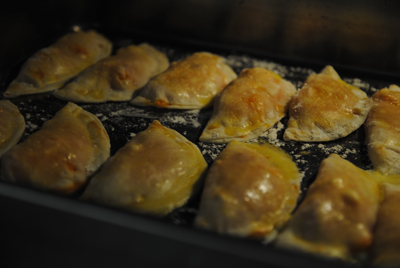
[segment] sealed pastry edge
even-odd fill
[[[323,142],[336,140],[347,136],[362,126],[365,121],[372,106],[372,101],[362,89],[350,89],[359,100],[353,108],[361,109],[361,114],[354,114],[354,118],[335,126],[327,131],[322,129],[316,125],[312,128],[297,126],[299,127],[289,127],[291,121],[298,121],[289,116],[288,126],[285,130],[283,138],[286,141],[315,142]],[[326,74],[337,80],[342,80],[336,71],[332,66],[328,65],[318,74]],[[295,97],[299,94],[302,89],[301,89],[296,93]],[[349,85],[353,88],[355,86]],[[345,126],[351,126],[350,128]]]
[[[12,147],[17,144],[19,140],[20,140],[25,130],[26,126],[25,120],[23,116],[20,112],[17,106],[12,103],[11,101],[7,100],[0,100],[0,106],[6,110],[11,114],[12,114],[13,118],[14,131],[10,137],[0,145],[0,157]]]

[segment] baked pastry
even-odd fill
[[[165,54],[146,43],[137,46],[133,45],[119,49],[116,55],[105,58],[88,68],[74,79],[74,80],[61,89],[53,93],[54,96],[63,99],[76,102],[89,102],[93,103],[111,101],[127,101],[131,100],[133,94],[147,83],[149,79],[163,71],[168,67],[169,63],[168,59]]]
[[[49,47],[40,50],[33,55],[23,64],[17,77],[11,83],[8,88],[4,93],[4,97],[13,98],[22,95],[49,92],[62,87],[67,81],[77,75],[89,66],[101,59],[108,56],[111,52],[112,44],[106,38],[94,31],[78,31],[65,35]]]
[[[374,266],[383,267],[400,267],[400,215],[398,212],[398,205],[400,201],[400,185],[386,184],[384,186],[384,194],[385,196],[378,213],[377,223],[375,229],[372,249],[371,252],[371,261]]]
[[[289,119],[288,126],[284,133],[284,140],[290,140],[311,142],[318,141],[328,141],[337,139],[348,135],[360,127],[364,122],[371,107],[372,103],[364,91],[343,81],[332,66],[327,66],[318,74],[311,74],[306,80],[303,86],[300,90],[293,98],[289,107]]]
[[[400,89],[397,85],[392,85],[388,88],[384,88],[377,92],[372,96],[373,104],[364,126],[366,133],[366,143],[368,147],[368,153],[374,168],[376,170],[384,174],[400,174],[400,93]]]
[[[202,178],[207,169],[207,164],[198,148],[184,137],[174,130],[164,127],[156,120],[144,131],[139,133],[106,162],[98,173],[93,177],[82,195],[81,199],[140,213],[162,216],[183,205],[197,189]]]
[[[277,246],[298,250],[349,261],[355,260],[356,256],[368,250],[372,242],[372,234],[376,219],[379,203],[379,188],[372,173],[362,170],[335,154],[331,154],[327,159],[323,160],[318,171],[316,179],[309,188],[304,199],[295,212],[284,231],[275,240]]]
[[[237,141],[231,141],[220,154],[212,165],[207,175],[198,213],[194,223],[198,227],[213,230],[217,232],[236,236],[249,237],[271,240],[275,237],[277,232],[290,217],[292,210],[295,208],[300,191],[300,175],[296,164],[292,161],[291,157],[278,148],[267,144],[263,145],[242,143]]]
[[[7,100],[0,100],[0,116],[1,120],[0,129],[0,157],[13,146],[17,144],[21,137],[25,129],[25,121],[17,106],[11,102]]]
[[[276,123],[286,115],[289,102],[296,92],[295,86],[275,73],[263,68],[255,67],[257,68],[244,69],[236,80],[233,81],[215,98],[213,114],[200,137],[200,141],[218,143],[227,143],[233,140],[245,141],[256,138]]]
[[[234,71],[225,63],[222,57],[206,52],[198,52],[181,61],[173,62],[167,70],[151,79],[147,85],[142,89],[137,97],[132,100],[132,104],[140,106],[154,106],[160,108],[183,109],[198,109],[213,105],[214,97],[230,82],[237,77]]]
[[[76,192],[82,188],[87,183],[88,179],[109,156],[110,152],[110,141],[107,133],[99,119],[92,114],[72,103],[68,103],[65,107],[58,111],[53,118],[45,122],[40,130],[32,134],[23,142],[15,146],[3,155],[1,162],[1,169],[2,179],[11,182],[51,192],[62,194],[71,194]]]

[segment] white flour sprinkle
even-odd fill
[[[220,153],[226,146],[225,144],[215,144],[209,143],[199,142],[199,146],[201,151],[203,155],[207,155],[210,156],[213,161],[217,158]]]
[[[370,85],[369,83],[365,82],[358,78],[343,78],[343,81],[347,82],[347,83],[357,87],[365,91],[369,89]]]
[[[263,133],[260,137],[263,138],[267,139],[268,142],[276,146],[280,147],[284,145],[286,143],[278,138],[278,133],[282,130],[283,130],[285,126],[280,122],[277,123],[277,124]],[[256,139],[252,141],[256,143],[258,139]]]

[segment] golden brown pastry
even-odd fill
[[[1,163],[1,169],[2,179],[11,182],[32,187],[43,190],[63,194],[71,194],[81,189],[87,182],[90,175],[109,157],[110,151],[110,141],[107,133],[99,119],[92,114],[72,103],[68,103],[65,107],[60,110],[53,118],[45,122],[40,130],[32,134],[23,142],[15,146],[2,156]]]
[[[220,154],[212,165],[207,175],[198,214],[194,224],[198,227],[212,230],[222,233],[238,236],[261,238],[272,241],[276,233],[289,218],[292,211],[295,207],[299,194],[300,176],[296,164],[292,161],[291,157],[278,148],[268,144],[263,145],[242,143],[237,141],[232,141]]]
[[[0,100],[0,116],[1,120],[0,129],[0,157],[13,146],[18,143],[25,129],[25,121],[17,106],[16,106],[11,102],[7,100]]]
[[[198,52],[181,61],[173,62],[167,70],[151,79],[147,85],[143,88],[137,97],[133,99],[132,104],[142,106],[154,106],[160,108],[183,109],[200,109],[212,105],[215,97],[230,82],[237,77],[234,71],[225,63],[222,57],[206,52]]]
[[[263,68],[257,67],[243,70],[237,79],[233,81],[215,98],[213,114],[200,137],[201,141],[217,143],[227,143],[233,140],[245,141],[256,138],[276,123],[286,115],[288,104],[291,99],[296,92],[295,86],[275,73]]]
[[[207,164],[198,148],[184,137],[174,130],[164,127],[156,120],[144,131],[139,133],[104,164],[100,171],[91,180],[83,194],[81,199],[120,208],[130,211],[161,216],[166,214],[178,207],[183,206],[197,188],[200,181],[207,169]]]
[[[372,96],[373,104],[364,126],[366,133],[366,143],[368,147],[368,153],[374,168],[384,174],[400,174],[400,88],[395,85],[391,85],[388,89],[384,88],[377,92]]]
[[[91,65],[101,59],[108,56],[111,52],[112,44],[104,37],[94,31],[86,31],[88,32],[77,31],[66,35],[50,46],[39,51],[33,55],[23,64],[17,77],[11,83],[8,88],[4,93],[5,98],[13,98],[22,95],[48,92],[59,88],[63,86],[66,81],[74,77]]]
[[[288,126],[284,134],[284,139],[289,140],[313,142],[314,141],[328,141],[337,139],[348,135],[357,129],[362,125],[366,118],[371,106],[371,101],[368,97],[365,92],[354,86],[345,83],[331,66],[327,66],[318,74],[311,74],[306,80],[302,88],[292,99],[289,109],[289,119]]]
[[[276,239],[276,246],[304,251],[334,258],[339,258],[344,260],[353,261],[356,255],[369,249],[372,242],[372,233],[376,220],[379,203],[379,188],[372,173],[362,170],[335,154],[331,154],[328,158],[322,161],[315,181],[309,188],[303,201],[296,210],[287,227]]]
[[[93,103],[111,101],[129,101],[136,90],[144,86],[150,78],[165,70],[169,65],[169,61],[165,54],[146,43],[137,46],[133,45],[119,49],[116,55],[105,58],[88,68],[73,80],[60,90],[53,93],[56,97],[76,102],[89,102]]]
[[[371,252],[371,260],[373,265],[381,267],[400,267],[400,215],[399,211],[400,197],[400,185],[385,184],[384,189],[385,196],[383,201],[379,210],[377,222],[375,229],[373,244]]]

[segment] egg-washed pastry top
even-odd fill
[[[154,106],[160,108],[183,109],[199,109],[213,105],[214,98],[218,93],[222,91],[227,84],[237,77],[236,73],[225,63],[223,58],[217,55],[206,52],[197,52],[180,61],[172,62],[169,68],[164,72],[152,78],[146,86],[142,89],[137,97],[132,100],[132,104],[140,106]]]
[[[81,198],[85,200],[130,211],[158,216],[162,216],[183,205],[192,195],[198,191],[203,177],[208,167],[206,161],[196,145],[174,130],[161,125],[156,119],[146,130],[139,133],[134,137],[103,165],[100,171],[90,181]]]
[[[13,147],[2,156],[1,163],[1,178],[10,182],[50,192],[62,194],[74,194],[85,186],[89,178],[110,155],[110,142],[109,137],[104,127],[98,118],[75,104],[68,103],[49,120],[45,122],[40,130],[32,134],[24,141]]]
[[[50,92],[63,86],[65,82],[74,77],[91,65],[101,59],[110,55],[112,47],[112,43],[103,36],[92,30],[86,32],[80,31],[70,33],[62,37],[49,47],[40,50],[30,57],[27,60],[22,66],[17,77],[11,83],[4,93],[4,97],[13,98],[22,95]]]
[[[295,208],[300,191],[300,175],[297,167],[289,155],[282,150],[271,145],[248,144],[232,140],[220,154],[211,166],[207,175],[198,214],[195,220],[195,226],[224,234],[270,240],[274,238],[277,232],[286,222],[290,218],[292,210]]]
[[[227,143],[233,140],[245,141],[256,138],[276,123],[286,115],[289,102],[296,92],[295,86],[290,82],[285,80],[277,74],[264,68],[256,67],[249,69],[244,69],[240,74],[238,78],[233,81],[216,97],[213,114],[200,137],[200,141],[219,143]]]
[[[304,84],[297,94],[293,98],[289,107],[289,119],[288,126],[284,133],[284,140],[290,140],[311,142],[320,141],[328,141],[337,139],[348,135],[357,129],[362,125],[366,118],[371,106],[371,101],[364,91],[343,81],[332,66],[327,66],[318,74],[311,74],[306,80]]]
[[[380,200],[380,190],[374,175],[370,171],[361,170],[350,162],[335,154],[331,155],[322,161],[315,180],[308,189],[304,199],[294,213],[287,226],[275,241],[275,245],[291,249],[298,250],[332,258],[337,258],[348,261],[355,261],[358,254],[365,254],[372,244],[373,232]]]
[[[119,49],[115,55],[102,59],[95,64],[89,67],[63,88],[53,93],[54,96],[63,99],[76,102],[94,103],[110,101],[129,101],[135,92],[146,84],[150,78],[165,70],[169,65],[169,61],[165,54],[146,43],[138,45],[132,45],[125,47]]]

